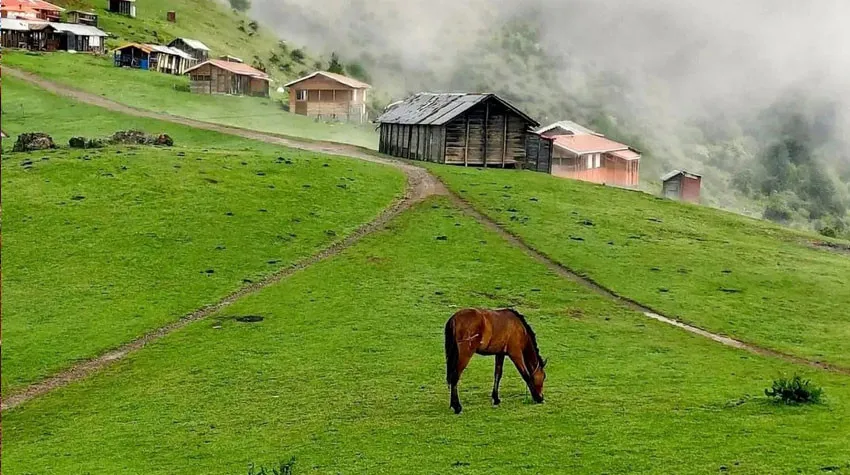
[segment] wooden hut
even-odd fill
[[[206,94],[222,94],[245,95],[268,97],[270,78],[267,74],[246,64],[213,59],[202,63],[186,71],[190,76],[190,88],[193,93]]]
[[[29,22],[21,20],[9,18],[2,19],[2,28],[0,28],[0,42],[3,48],[10,48],[33,49],[33,33],[29,27]]]
[[[96,13],[77,10],[71,10],[66,13],[66,18],[68,23],[76,24],[80,24],[92,26],[97,27],[98,21],[98,16]]]
[[[9,19],[4,19],[2,27],[2,47],[23,48],[38,51],[69,51],[103,53],[105,48],[103,40],[109,35],[93,26],[77,24]]]
[[[419,93],[389,107],[374,121],[380,124],[379,152],[399,157],[448,164],[470,166],[524,167],[548,173],[551,163],[544,147],[528,146],[528,140],[540,140],[540,136],[532,132],[531,128],[540,124],[506,101],[493,94],[451,93]],[[542,155],[532,157],[527,154],[530,150],[536,152],[543,150]]]
[[[663,183],[662,188],[662,193],[665,197],[678,200],[696,203],[700,202],[701,179],[701,175],[681,170],[673,170],[661,178]]]
[[[290,111],[297,114],[322,119],[328,119],[359,123],[363,123],[367,120],[366,107],[366,95],[371,86],[361,81],[338,74],[322,71],[318,71],[284,85],[289,91],[289,97]]]
[[[178,49],[190,55],[199,63],[203,62],[209,59],[209,55],[210,49],[203,43],[197,40],[186,38],[177,38],[170,42],[167,46]]]
[[[178,49],[160,45],[129,43],[114,50],[114,66],[119,67],[128,67],[156,71],[168,74],[182,75],[195,64],[195,60],[188,54]]]
[[[135,0],[107,0],[108,3],[107,10],[111,12],[120,14],[128,16],[132,18],[136,18],[136,9]]]
[[[632,188],[637,187],[639,183],[640,152],[624,144],[619,143],[599,135],[581,133],[581,134],[553,136],[554,146],[552,174],[556,176],[609,185]]]

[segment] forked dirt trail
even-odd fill
[[[850,368],[840,367],[787,354],[741,341],[708,331],[664,315],[639,303],[619,295],[589,278],[578,274],[530,246],[495,221],[481,213],[459,195],[449,192],[441,181],[425,169],[403,161],[380,157],[364,149],[351,145],[334,143],[302,141],[279,135],[206,122],[133,108],[99,96],[49,81],[32,74],[4,67],[3,73],[26,81],[56,94],[73,98],[81,102],[134,116],[150,118],[308,151],[349,157],[396,167],[406,174],[408,182],[405,196],[386,209],[374,220],[362,226],[349,236],[325,249],[269,276],[262,281],[242,287],[213,305],[199,309],[175,322],[160,328],[91,360],[84,361],[56,375],[27,387],[6,397],[2,402],[2,411],[13,408],[50,391],[86,377],[154,341],[193,322],[203,319],[243,297],[275,283],[305,268],[335,255],[354,244],[363,237],[382,228],[391,220],[418,202],[432,195],[448,195],[459,208],[533,258],[544,264],[559,275],[579,284],[604,297],[662,323],[674,326],[724,345],[757,354],[826,370],[850,375]]]

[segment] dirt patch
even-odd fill
[[[836,243],[832,242],[820,241],[814,241],[809,244],[813,247],[817,249],[824,250],[844,255],[850,257],[850,244]]]

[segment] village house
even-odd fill
[[[186,71],[190,78],[190,88],[192,93],[207,94],[221,94],[244,95],[268,97],[271,78],[264,72],[245,64],[217,59],[212,59],[197,65]]]
[[[98,21],[98,16],[96,13],[76,10],[73,10],[66,12],[66,20],[68,23],[81,24],[97,27]]]
[[[560,121],[545,127],[539,128],[536,132],[553,140],[552,174],[556,176],[615,186],[634,188],[639,185],[639,176],[640,152],[626,145],[609,139],[593,131],[571,121]]]
[[[674,170],[660,178],[662,181],[662,195],[668,198],[695,203],[699,203],[700,199],[701,179],[701,175],[681,170]]]
[[[379,152],[398,157],[467,166],[521,167],[549,173],[551,164],[546,147],[548,141],[530,130],[540,124],[506,101],[493,94],[457,93],[419,93],[389,107],[374,121],[380,124]],[[534,145],[529,146],[530,139]]]
[[[186,38],[177,38],[167,45],[170,47],[178,49],[190,55],[199,63],[209,60],[209,55],[210,49],[203,43],[197,40]]]
[[[290,112],[315,118],[337,120],[359,123],[363,123],[367,121],[366,106],[366,97],[367,91],[371,86],[361,81],[338,74],[322,71],[318,71],[284,85],[289,91],[289,100]]]
[[[27,49],[37,51],[75,51],[80,52],[103,53],[105,49],[104,41],[108,34],[93,26],[78,24],[10,19],[6,18],[2,23],[2,47]]]
[[[9,18],[14,19],[51,21],[59,22],[61,13],[65,9],[42,0],[2,0],[0,3],[0,16],[4,19]]]
[[[119,67],[128,67],[156,71],[168,74],[182,75],[197,62],[190,55],[178,49],[160,45],[129,43],[114,50],[114,66]]]
[[[136,9],[135,0],[107,0],[108,3],[107,8],[108,11],[128,16],[132,18],[136,18]]]

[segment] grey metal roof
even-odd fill
[[[412,125],[443,125],[485,100],[492,97],[527,120],[534,125],[539,124],[510,104],[493,94],[465,93],[418,93],[400,102],[387,108],[374,122],[381,123]]]
[[[60,23],[56,22],[51,22],[38,25],[38,26],[31,24],[30,28],[34,30],[40,30],[49,27],[60,33],[70,33],[77,36],[89,36],[108,37],[109,35],[103,31],[93,26],[81,24]]]
[[[577,135],[601,135],[572,121],[566,120],[561,121],[536,129],[535,132],[539,134],[545,132],[554,128],[559,127],[572,132]]]
[[[661,177],[661,181],[666,181],[671,179],[679,175],[683,175],[697,178],[701,178],[701,175],[681,170],[674,170]]]
[[[178,40],[182,40],[187,46],[193,49],[207,51],[211,50],[204,44],[201,41],[193,39],[180,37],[182,38],[177,38],[170,43],[169,42],[169,46],[172,46],[174,42]]]
[[[15,31],[30,31],[30,22],[25,21],[17,19],[9,18],[3,18],[0,21],[0,27],[2,30]]]
[[[181,57],[185,59],[194,60],[192,56],[183,51],[173,47],[160,45],[151,44],[147,44],[148,47],[157,52]]]

